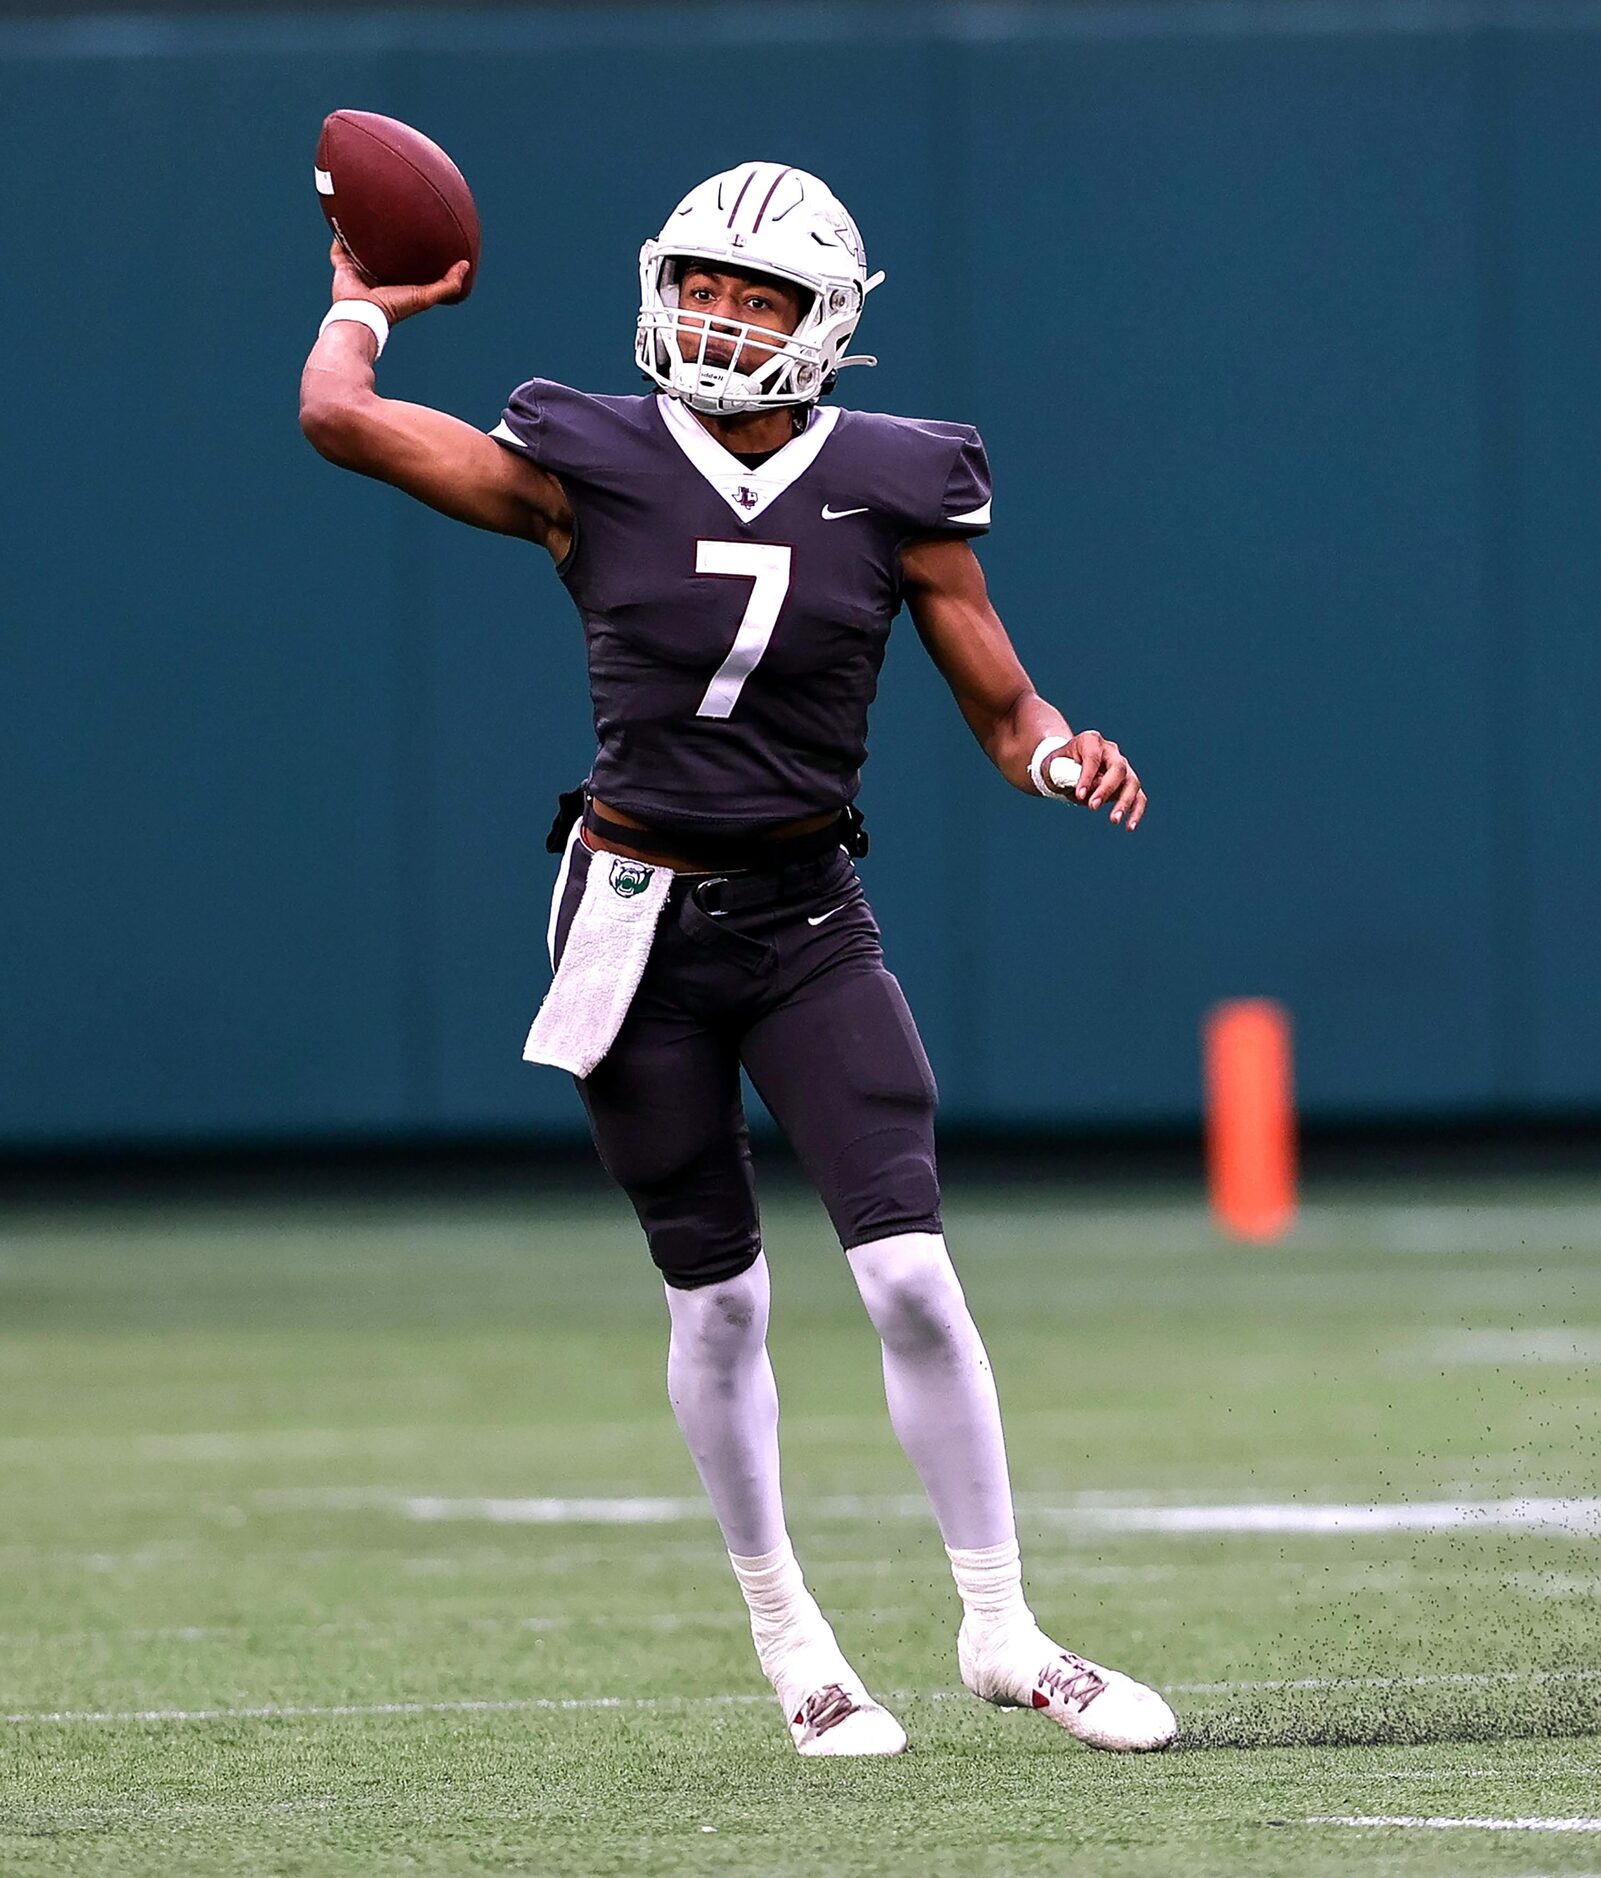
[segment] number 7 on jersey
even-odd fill
[[[702,539],[697,542],[696,573],[749,579],[753,586],[732,647],[709,684],[696,714],[699,718],[728,719],[744,686],[767,649],[791,582],[792,550],[788,545]]]

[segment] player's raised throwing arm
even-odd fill
[[[571,546],[572,513],[558,479],[463,421],[427,407],[383,398],[375,390],[374,365],[379,346],[375,330],[344,319],[321,332],[302,371],[300,427],[319,452],[336,464],[390,483],[448,516],[488,530],[533,539],[560,561]],[[465,261],[432,286],[372,288],[362,281],[337,241],[333,247],[333,301],[368,301],[379,307],[390,324],[459,297]]]
[[[1060,712],[1036,693],[989,598],[981,566],[965,539],[933,537],[909,543],[902,551],[902,575],[908,607],[923,642],[952,691],[975,737],[1007,780],[1023,792],[1067,795],[1093,809],[1112,803],[1111,821],[1136,829],[1148,804],[1139,778],[1116,743],[1091,730],[1075,734]],[[1065,790],[1052,784],[1045,764],[1037,781],[1030,764],[1043,742],[1062,739],[1060,754],[1075,758],[1082,771],[1078,784]]]

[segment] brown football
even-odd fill
[[[338,110],[326,117],[315,153],[316,187],[325,217],[368,283],[379,286],[432,284],[464,257],[470,264],[462,297],[472,290],[480,252],[480,220],[467,182],[449,156],[421,132],[393,118],[363,111]]]

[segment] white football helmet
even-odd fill
[[[871,356],[845,356],[868,293],[883,280],[883,273],[867,276],[864,246],[852,217],[819,178],[796,168],[749,161],[709,179],[686,195],[656,239],[646,241],[640,252],[641,303],[636,332],[636,362],[653,383],[699,412],[722,415],[810,403],[830,389],[839,370],[848,365],[877,363]],[[776,277],[805,289],[811,299],[794,334],[785,338],[766,329],[679,308],[679,286],[688,261]],[[706,360],[706,342],[714,333],[732,341],[736,363],[744,350],[770,354],[755,370],[744,372]],[[699,339],[688,360],[682,357],[674,333]]]

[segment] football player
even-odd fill
[[[935,1082],[851,859],[865,848],[855,808],[867,721],[892,619],[903,604],[986,755],[1022,793],[1077,802],[1134,831],[1147,810],[1141,781],[1114,741],[1070,724],[1035,691],[990,603],[971,541],[990,526],[990,472],[973,428],[827,407],[852,336],[873,287],[857,226],[821,180],[793,167],[751,161],[695,187],[642,250],[635,361],[652,386],[644,396],[595,396],[538,378],[518,387],[488,434],[446,414],[378,396],[373,368],[392,324],[459,296],[466,263],[431,285],[369,288],[335,243],[332,306],[304,369],[301,425],[321,454],[478,527],[527,538],[548,551],[583,620],[598,743],[592,771],[551,832],[561,858],[548,935],[556,974],[524,1054],[573,1070],[601,1159],[632,1201],[666,1284],[669,1398],[713,1507],[749,1610],[757,1653],[802,1755],[890,1755],[907,1739],[846,1658],[805,1583],[788,1538],[779,1485],[778,1400],[765,1343],[769,1298],[738,1077],[743,1064],[820,1192],[879,1337],[892,1426],[928,1492],[964,1607],[956,1654],[966,1687],[993,1704],[1028,1706],[1093,1746],[1124,1751],[1165,1747],[1177,1725],[1160,1694],[1051,1642],[1025,1600],[999,1408],[990,1366],[942,1236],[934,1145]]]

